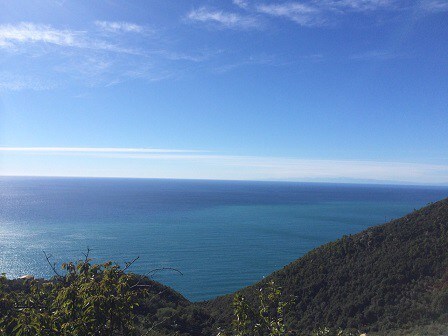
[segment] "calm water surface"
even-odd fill
[[[448,188],[426,187],[357,185],[254,182],[202,181],[133,179],[19,178],[0,177],[0,273],[5,272],[10,279],[27,273],[46,278],[51,274],[41,251],[51,253],[57,262],[78,259],[87,246],[92,248],[95,261],[113,260],[121,263],[141,256],[131,271],[143,274],[154,268],[173,267],[183,271],[183,276],[173,273],[158,274],[155,279],[173,287],[192,300],[202,300],[228,293],[255,282],[321,244],[403,215],[428,203],[448,197]]]

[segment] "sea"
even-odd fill
[[[139,274],[150,274],[153,279],[170,286],[192,301],[206,300],[229,293],[256,282],[322,244],[392,220],[435,201],[448,197],[448,187],[304,183],[147,179],[9,177],[0,177],[0,273],[6,273],[7,278],[14,278],[27,274],[47,278],[53,275],[42,251],[46,252],[56,264],[84,258],[83,253],[90,247],[93,262],[115,261],[121,265],[139,256],[129,270]],[[180,272],[167,269],[156,272],[150,271],[164,268],[174,268]]]

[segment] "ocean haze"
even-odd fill
[[[370,226],[397,218],[415,209],[448,196],[448,187],[265,182],[134,179],[64,178],[0,177],[0,271],[12,278],[27,274],[33,274],[39,277],[48,277],[52,275],[42,251],[53,254],[55,262],[62,262],[82,257],[82,252],[89,246],[96,261],[113,260],[120,263],[141,256],[130,271],[143,274],[152,269],[162,267],[175,267],[185,275],[167,272],[156,274],[155,279],[173,287],[191,300],[198,301],[229,293],[254,282],[294,260],[313,248],[347,234],[356,233]]]

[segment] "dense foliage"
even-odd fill
[[[233,336],[260,336],[264,335],[275,336],[279,336],[286,335],[286,329],[284,323],[284,314],[287,303],[280,300],[282,290],[271,281],[265,287],[259,289],[258,302],[257,307],[250,306],[244,296],[237,294],[234,296],[233,307],[234,311],[233,330]]]
[[[257,303],[254,305],[249,304],[245,297],[240,294],[235,294],[232,306],[234,312],[231,331],[220,331],[217,336],[276,336],[299,335],[296,331],[289,329],[285,326],[284,319],[285,312],[290,303],[282,301],[281,288],[275,285],[274,281],[270,281],[263,287],[259,288]],[[326,327],[314,330],[310,336],[357,336],[359,335],[346,331]]]
[[[289,330],[308,332],[326,326],[357,331],[382,332],[398,329],[405,329],[436,322],[443,326],[448,324],[448,198],[392,222],[369,229],[357,235],[343,237],[339,240],[322,246],[273,274],[260,283],[244,289],[238,293],[252,303],[256,302],[257,289],[265,283],[273,281],[283,288],[283,302],[294,301],[285,314],[285,323]],[[234,295],[228,295],[203,304],[217,320],[217,325],[230,325],[232,318],[231,305]]]
[[[205,328],[210,318],[203,309],[192,304],[178,293],[168,287],[153,281],[145,276],[140,276],[125,272],[130,264],[123,268],[110,262],[102,264],[93,264],[86,254],[86,258],[75,263],[70,262],[62,265],[62,276],[56,269],[56,265],[50,263],[56,275],[50,280],[20,279],[8,280],[3,274],[0,278],[0,335],[17,336],[51,336],[62,335],[67,336],[112,335],[206,335]]]
[[[33,279],[24,281],[8,282],[4,276],[0,279],[0,329],[3,335],[31,336],[72,335],[136,335],[136,330],[134,322],[135,317],[134,313],[140,298],[145,296],[145,291],[133,287],[136,283],[131,275],[126,274],[119,266],[109,262],[101,265],[90,264],[90,259],[86,259],[78,262],[63,264],[62,268],[65,272],[63,276],[58,275],[51,281],[38,281]]]

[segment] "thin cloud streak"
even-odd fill
[[[293,2],[295,3],[271,4],[266,4],[257,6],[256,9],[258,12],[278,17],[282,17],[287,18],[303,26],[309,26],[309,27],[322,25],[326,22],[321,16],[320,10],[316,7],[301,3]]]
[[[285,18],[305,27],[316,27],[325,26],[332,22],[335,16],[349,13],[359,12],[357,13],[370,12],[380,10],[389,10],[396,9],[395,1],[391,0],[323,0],[318,2],[314,1],[294,1],[286,2],[266,3],[255,5],[251,8],[247,2],[244,2],[244,9],[250,9],[256,12],[274,17]]]
[[[435,12],[433,13],[442,12],[448,11],[448,1],[444,0],[437,0],[433,1],[423,1],[422,4],[423,9],[429,12]]]
[[[82,45],[80,37],[83,33],[69,30],[57,30],[48,25],[39,25],[25,22],[17,25],[5,24],[7,25],[0,25],[0,46],[7,47],[12,47],[14,43],[33,43],[40,42],[53,44],[63,46],[78,47]]]
[[[0,72],[0,91],[43,90],[48,90],[63,86],[71,82],[80,82],[83,86],[92,87],[101,86],[105,87],[131,80],[145,80],[149,82],[176,78],[182,75],[189,68],[191,62],[198,63],[204,62],[217,55],[218,52],[199,50],[180,51],[167,44],[160,44],[160,36],[148,27],[129,22],[115,21],[94,21],[96,28],[88,27],[82,30],[77,30],[70,28],[61,29],[51,25],[26,22],[11,24],[0,24],[0,50],[5,50],[9,53],[16,54],[18,59],[26,59],[27,68],[17,70],[14,74],[6,72]],[[129,34],[133,34],[133,38],[129,39]],[[2,54],[10,59],[6,52]]]
[[[194,22],[208,23],[215,24],[221,27],[227,28],[238,29],[251,29],[260,27],[260,22],[255,18],[251,16],[244,16],[234,13],[227,12],[221,11],[210,10],[202,6],[201,8],[190,11],[187,15],[187,20]]]
[[[321,2],[321,6],[325,9],[325,5],[329,9],[345,9],[357,11],[369,11],[383,9],[391,9],[395,8],[395,0],[325,0]]]
[[[137,33],[141,33],[145,31],[144,27],[133,23],[127,22],[123,22],[103,21],[95,21],[95,25],[101,29],[107,32],[111,32],[118,33],[116,32]]]
[[[120,53],[135,54],[139,53],[135,50],[121,47],[102,40],[88,38],[86,32],[66,29],[56,29],[49,25],[36,24],[27,22],[23,22],[16,25],[6,24],[0,26],[0,47],[14,50],[22,46],[38,43],[47,44],[63,47],[86,49],[100,50]]]
[[[191,12],[186,16],[191,20],[205,22],[214,22],[225,28],[235,28],[239,26],[245,26],[245,20],[255,20],[247,25],[246,28],[259,25],[263,17],[279,18],[292,21],[304,27],[319,27],[332,26],[338,22],[342,17],[349,15],[375,15],[386,12],[420,11],[424,11],[428,13],[435,13],[448,11],[448,2],[445,0],[419,0],[411,2],[402,0],[332,0],[270,1],[232,0],[233,4],[241,11],[245,11],[245,15],[214,10],[208,10],[205,6]]]
[[[392,162],[353,161],[331,160],[311,160],[291,158],[212,155],[180,154],[105,154],[101,157],[124,159],[139,159],[173,161],[183,161],[208,166],[219,167],[224,170],[224,176],[218,176],[214,178],[234,178],[240,174],[241,179],[280,180],[292,181],[297,180],[333,180],[338,179],[361,180],[403,181],[415,183],[448,183],[448,166],[438,165]]]
[[[233,4],[241,8],[245,9],[249,7],[249,1],[247,0],[233,0]]]
[[[203,151],[193,150],[163,149],[131,148],[33,147],[0,147],[0,152],[17,152],[24,155],[35,156],[36,154],[58,156],[74,156],[92,159],[116,159],[129,166],[131,160],[138,160],[130,166],[138,165],[149,168],[157,162],[175,172],[173,178],[185,178],[185,166],[194,167],[188,170],[191,178],[233,179],[250,180],[270,180],[303,181],[320,180],[324,181],[345,180],[377,180],[395,182],[442,184],[448,183],[448,165],[398,162],[385,162],[358,160],[323,160],[280,157],[244,156],[209,154]],[[167,177],[146,172],[136,176],[130,173],[128,177]],[[126,170],[119,169],[120,176],[126,176]],[[112,171],[104,177],[119,176]],[[78,159],[82,165],[82,158]],[[208,174],[204,177],[204,171]]]
[[[381,61],[394,60],[399,58],[403,58],[406,56],[402,54],[393,53],[388,51],[376,50],[372,50],[374,51],[370,51],[362,53],[355,54],[348,57],[352,60],[367,61],[376,60]]]
[[[169,149],[147,148],[126,148],[114,147],[110,148],[94,147],[0,147],[0,152],[26,152],[69,153],[74,153],[72,152],[81,153],[188,153],[203,152],[205,151],[191,150]]]

